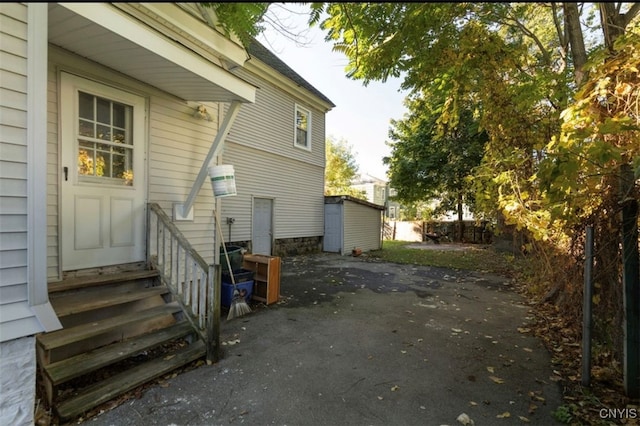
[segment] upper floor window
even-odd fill
[[[311,150],[311,112],[297,105],[295,107],[295,138],[294,145],[307,150]]]

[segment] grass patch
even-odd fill
[[[370,256],[379,260],[401,264],[407,264],[440,267],[462,270],[467,270],[504,275],[511,277],[519,275],[524,272],[526,266],[525,259],[506,253],[497,252],[490,247],[484,246],[465,246],[464,250],[446,250],[430,249],[426,250],[406,247],[415,243],[404,241],[383,241],[383,249],[369,252]]]

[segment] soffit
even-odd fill
[[[108,3],[52,3],[49,7],[49,42],[172,94],[184,100],[224,102],[236,101],[254,103],[256,87],[214,63],[164,35],[146,23],[122,11]]]

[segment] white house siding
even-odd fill
[[[49,47],[49,75],[48,112],[49,121],[48,144],[48,276],[51,281],[60,279],[59,252],[59,204],[58,185],[60,177],[58,127],[58,71],[62,69],[145,96],[148,100],[147,147],[147,202],[157,202],[171,218],[173,203],[184,203],[217,132],[218,124],[218,104],[214,103],[205,105],[213,121],[200,120],[193,117],[196,103],[183,101],[164,92],[112,71],[96,63],[86,60],[54,46]],[[214,228],[213,215],[214,199],[209,182],[205,182],[194,202],[194,222],[175,222],[195,249],[209,262],[213,262],[213,248]]]
[[[29,8],[28,4],[12,3],[1,3],[0,8],[0,425],[33,425],[33,415],[35,380],[35,351],[34,334],[43,330],[30,307],[28,283],[29,243],[29,156],[27,127],[29,98],[27,76],[29,68],[28,58]]]
[[[158,203],[167,214],[171,215],[174,203],[184,203],[199,172],[216,134],[218,113],[216,105],[207,104],[207,110],[214,121],[210,122],[192,118],[193,108],[167,97],[153,96],[151,99],[149,161],[149,201]],[[206,180],[194,202],[194,221],[174,222],[191,244],[208,262],[213,262],[214,238],[214,224],[213,219],[214,199],[210,183]]]
[[[274,239],[320,236],[324,235],[323,226],[324,203],[323,190],[324,168],[316,165],[284,157],[236,143],[227,143],[223,155],[224,164],[230,164],[234,166],[237,196],[223,198],[221,216],[225,238],[229,240],[229,229],[225,221],[225,217],[232,217],[236,219],[231,229],[231,241],[244,241],[251,240],[252,212],[252,197],[269,198],[274,200]]]
[[[27,76],[27,6],[15,3],[3,3],[0,10],[0,35],[2,42],[0,66],[0,241],[0,341],[5,341],[19,336],[10,336],[14,331],[9,325],[18,321],[26,321],[33,315],[29,313],[27,281],[27,223],[28,219],[27,202]]]
[[[245,105],[241,108],[227,140],[291,159],[324,167],[325,161],[325,114],[316,108],[296,99],[292,95],[244,70],[240,70],[235,74],[258,87],[255,104]],[[311,112],[311,129],[312,139],[310,151],[294,147],[295,111],[295,103]]]
[[[344,224],[344,241],[343,254],[347,254],[354,248],[359,248],[365,251],[380,249],[381,241],[381,210],[377,209],[351,201],[345,199],[343,216]]]
[[[244,70],[240,70],[236,74],[258,87],[255,104],[243,105],[229,134],[223,155],[223,163],[234,165],[238,196],[223,198],[221,216],[223,225],[227,216],[237,219],[231,228],[231,241],[251,241],[252,197],[270,198],[274,200],[274,240],[280,240],[292,238],[321,237],[323,233],[325,141],[325,113],[298,100],[292,95]],[[294,147],[295,103],[311,111],[311,151]],[[225,236],[229,237],[229,226],[223,226]]]
[[[28,182],[27,111],[28,98],[27,87],[27,19],[28,9],[26,5],[17,3],[1,3],[0,8],[0,34],[2,50],[0,52],[0,213],[0,342],[36,333],[43,330],[30,307],[28,284],[28,227],[29,218],[28,207]]]

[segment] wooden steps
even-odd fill
[[[168,289],[159,284],[157,271],[140,270],[73,278],[49,285],[51,303],[63,326],[61,330],[37,335],[37,353],[41,384],[49,404],[62,420],[69,420],[134,388],[205,356],[205,345],[187,319],[178,302],[174,301]]]
[[[102,288],[93,287],[73,292],[62,292],[51,295],[50,301],[56,312],[60,316],[65,316],[102,308],[105,307],[139,300],[156,295],[163,295],[169,292],[165,286],[157,286],[144,288],[132,289],[122,286],[116,286],[107,295]]]
[[[136,271],[131,271],[114,274],[106,274],[86,276],[79,276],[48,284],[48,290],[50,294],[57,292],[102,285],[107,284],[111,284],[120,282],[135,281],[142,279],[149,278],[155,279],[158,275],[157,270],[140,270]]]
[[[171,358],[167,357],[156,359],[128,370],[110,378],[95,384],[84,390],[82,394],[72,398],[60,404],[56,409],[60,418],[67,419],[76,416],[94,407],[110,400],[123,393],[173,370],[205,356],[205,344],[201,340],[177,352],[173,353]]]
[[[136,339],[132,339],[99,348],[89,352],[83,353],[46,366],[46,372],[53,384],[57,385],[91,372],[134,355],[153,348],[166,342],[193,334],[192,326],[188,322],[184,321],[170,327],[147,334]]]

